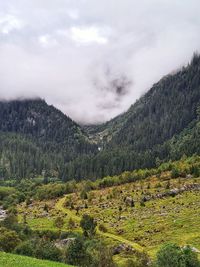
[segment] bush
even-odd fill
[[[34,253],[36,258],[43,259],[45,259],[55,261],[61,261],[62,255],[61,251],[55,246],[53,242],[46,241],[44,240],[40,240],[40,241],[36,246]]]
[[[7,252],[12,252],[17,246],[21,241],[19,237],[15,231],[10,230],[3,227],[1,227],[0,230],[0,250]]]
[[[99,230],[105,233],[106,231],[107,233],[107,228],[102,224],[100,224],[98,228],[99,228]]]
[[[85,247],[83,239],[79,238],[78,237],[75,241],[70,244],[67,250],[66,255],[66,261],[67,263],[72,265],[86,267],[90,266],[89,263],[91,261],[91,257],[88,254]]]
[[[14,188],[10,187],[0,187],[0,200],[3,200],[10,195],[15,193],[16,191]]]
[[[198,267],[200,266],[197,255],[192,251],[190,247],[183,248],[183,249],[178,246],[174,244],[166,244],[158,251],[157,255],[156,266],[159,267]]]
[[[85,236],[87,237],[91,237],[95,235],[96,230],[96,226],[97,224],[92,217],[86,214],[84,214],[81,220],[80,225],[83,230]]]
[[[177,168],[173,168],[171,172],[171,176],[172,178],[176,178],[180,177],[180,172]]]
[[[33,242],[29,240],[29,241],[22,242],[22,243],[18,245],[15,249],[15,253],[18,254],[28,256],[32,256],[33,258],[34,254],[34,247]]]
[[[41,239],[33,239],[24,242],[17,246],[15,250],[15,253],[22,255],[30,256],[35,257],[41,259],[43,259],[55,261],[61,261],[62,255],[61,251],[55,246],[53,242],[48,241]]]

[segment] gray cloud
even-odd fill
[[[53,104],[75,120],[80,122],[91,123],[105,121],[124,111],[157,81],[163,76],[185,64],[190,60],[194,51],[200,51],[200,18],[199,14],[200,4],[199,0],[117,0],[56,0],[6,0],[0,0],[0,99],[8,99],[34,97],[38,96],[46,99],[49,104]]]

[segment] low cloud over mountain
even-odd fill
[[[199,15],[200,5],[199,0],[181,1],[145,0],[141,1],[131,0],[104,0],[100,1],[94,0],[60,0],[56,1],[50,0],[10,0],[6,1],[0,0],[0,99],[26,98],[39,96],[46,99],[48,103],[53,104],[77,121],[85,123],[101,122],[107,120],[124,111],[155,82],[164,75],[178,68],[189,61],[194,51],[200,51],[200,19]]]

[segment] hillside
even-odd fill
[[[44,172],[51,176],[61,176],[64,169],[64,165],[68,162],[81,155],[93,153],[97,150],[96,146],[90,143],[88,137],[76,123],[52,106],[47,105],[46,101],[39,99],[33,100],[19,100],[8,102],[0,102],[0,139],[1,177],[8,176],[16,178],[20,178],[37,175],[41,175]]]
[[[175,73],[168,75],[161,79],[158,83],[154,84],[152,88],[134,104],[130,107],[128,111],[101,125],[88,126],[84,128],[88,131],[88,133],[97,138],[99,136],[108,138],[107,141],[111,141],[109,145],[114,146],[127,146],[133,150],[140,151],[148,149],[157,144],[161,144],[165,141],[169,139],[174,135],[180,133],[197,116],[196,111],[197,108],[200,103],[200,56],[195,54],[190,64]]]
[[[59,178],[65,181],[73,179],[79,180],[88,178],[94,179],[110,175],[120,174],[122,171],[154,167],[163,161],[179,159],[183,154],[190,156],[195,153],[199,154],[199,142],[200,138],[199,129],[200,81],[200,56],[195,54],[191,63],[174,73],[166,76],[157,83],[126,112],[108,122],[101,125],[80,126],[54,107],[48,105],[41,99],[4,102],[0,102],[0,178],[20,178],[41,176]]]
[[[26,211],[26,219],[28,224],[32,229],[41,231],[48,230],[55,230],[54,222],[57,216],[63,217],[64,223],[62,231],[68,231],[81,232],[80,221],[84,214],[88,214],[96,219],[97,225],[96,237],[102,240],[115,251],[120,250],[113,255],[118,266],[123,266],[128,258],[133,259],[140,257],[140,253],[145,252],[153,260],[162,243],[172,242],[182,246],[189,245],[199,252],[200,248],[199,244],[200,210],[199,200],[200,182],[199,177],[200,157],[192,157],[175,162],[171,162],[163,164],[156,169],[142,170],[131,172],[126,172],[114,177],[106,177],[102,180],[94,182],[84,182],[78,183],[73,187],[74,193],[67,194],[58,198],[52,198],[46,195],[43,200],[36,199],[29,206],[25,203],[18,205],[18,212],[20,220],[23,221],[23,215]],[[47,193],[49,185],[56,188],[56,185],[51,184],[43,186],[42,190]],[[48,207],[48,213],[43,212],[46,204]],[[70,225],[70,220],[74,220],[73,229]]]
[[[122,146],[130,146],[130,148],[136,151],[143,151],[152,147],[158,144],[162,144],[167,140],[171,138],[176,134],[180,133],[191,121],[197,117],[197,108],[200,103],[200,57],[195,55],[189,66],[183,68],[175,74],[169,75],[165,77],[151,88],[150,91],[139,100],[136,104],[131,107],[132,116],[128,118],[128,119],[118,133],[112,140],[112,145]]]
[[[0,253],[0,267],[40,267],[70,267],[70,265],[62,264],[57,262],[53,262],[44,260],[40,260],[29,257],[16,255],[17,254],[12,254],[1,252]]]
[[[173,74],[168,75],[162,79],[156,84],[139,100],[125,113],[105,124],[97,126],[90,126],[85,128],[92,139],[93,137],[102,149],[98,155],[90,159],[88,170],[88,177],[102,177],[108,175],[118,174],[122,171],[148,167],[154,167],[160,161],[165,161],[171,158],[176,159],[180,158],[184,154],[189,155],[198,152],[199,137],[198,124],[198,110],[200,103],[200,57],[195,54],[190,64]],[[75,170],[82,169],[85,171],[83,164],[75,161]],[[190,137],[190,144],[192,141],[192,146],[188,146],[188,140],[189,136],[193,136],[193,142]],[[178,147],[182,149],[177,154],[176,151]],[[187,137],[183,138],[187,133]]]

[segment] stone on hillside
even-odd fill
[[[2,207],[0,207],[0,221],[1,221],[5,219],[7,215],[5,209],[4,211]]]
[[[56,242],[55,245],[58,249],[59,248],[69,247],[69,245],[73,243],[75,240],[75,238],[65,238],[67,239],[63,239]]]
[[[135,205],[134,201],[132,197],[126,197],[124,201],[126,204],[127,205],[133,207]]]
[[[122,252],[133,252],[134,250],[131,246],[123,243],[119,245],[115,247],[114,247],[113,251],[113,255],[116,255],[121,253]]]

